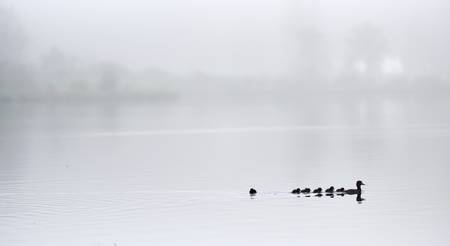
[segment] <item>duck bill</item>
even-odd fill
[[[366,185],[363,183],[361,183],[361,185]]]

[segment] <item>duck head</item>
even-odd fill
[[[365,185],[362,181],[358,180],[356,183],[357,189],[361,189],[361,186],[364,185]]]

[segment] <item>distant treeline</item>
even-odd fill
[[[349,40],[352,50],[345,58],[335,63],[340,66],[339,70],[332,66],[332,59],[324,59],[320,31],[310,28],[305,28],[299,32],[299,50],[298,69],[294,76],[290,75],[269,78],[264,76],[223,76],[213,75],[206,72],[199,72],[181,76],[164,70],[153,68],[136,70],[119,63],[107,61],[94,64],[88,64],[56,47],[43,52],[37,59],[29,59],[28,50],[28,39],[17,17],[11,9],[0,6],[0,100],[138,100],[142,99],[161,100],[173,100],[182,96],[244,95],[259,94],[269,95],[292,94],[299,94],[311,91],[350,91],[397,92],[449,91],[450,85],[448,74],[437,70],[427,73],[409,73],[405,67],[405,63],[394,56],[389,56],[386,42],[381,31],[369,23],[364,23],[354,29]]]

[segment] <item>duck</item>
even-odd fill
[[[251,195],[254,195],[258,192],[253,188],[252,187],[249,191],[250,196]]]
[[[344,192],[345,190],[343,187],[335,190],[337,191],[335,192]]]
[[[315,193],[322,193],[322,188],[321,189],[320,187],[316,189],[312,192]]]
[[[311,191],[311,189],[310,188],[306,188],[302,190],[301,189],[301,193],[310,193]]]
[[[334,193],[334,186],[332,186],[324,191],[327,193]]]
[[[361,194],[362,191],[361,186],[364,185],[365,185],[362,181],[358,180],[356,183],[356,185],[357,189],[349,189],[344,191],[345,194]]]
[[[300,194],[301,190],[302,189],[298,188],[293,190],[290,192],[293,194]]]

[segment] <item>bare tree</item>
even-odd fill
[[[0,6],[0,88],[3,94],[23,89],[23,84],[30,80],[30,70],[27,66],[23,64],[23,56],[26,46],[26,38],[22,27],[18,19],[15,15],[12,9]]]
[[[349,47],[348,60],[349,65],[353,69],[359,70],[359,71],[364,77],[370,81],[375,80],[378,78],[381,72],[381,64],[384,56],[387,50],[387,43],[381,31],[368,21],[356,27],[352,32],[348,42]]]

